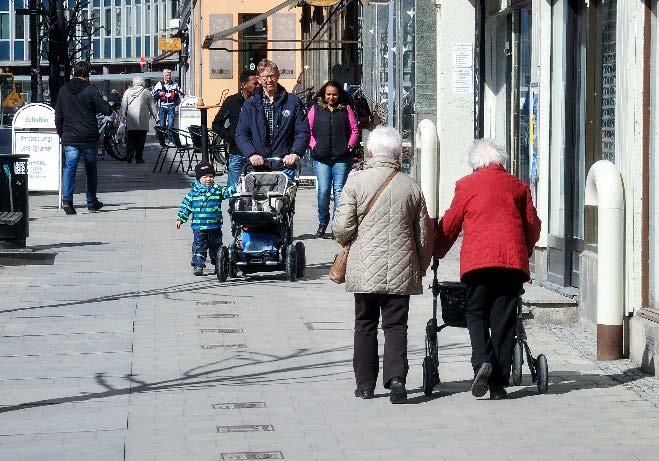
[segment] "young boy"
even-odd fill
[[[201,162],[195,168],[196,181],[191,189],[184,198],[179,210],[176,225],[177,230],[192,214],[191,225],[194,238],[192,246],[192,262],[194,276],[202,276],[205,265],[207,249],[210,256],[211,263],[216,266],[215,270],[217,271],[217,253],[222,244],[222,222],[221,203],[223,199],[227,199],[235,193],[236,186],[227,187],[218,185],[214,183],[215,172],[212,165],[207,162]]]

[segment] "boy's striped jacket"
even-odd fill
[[[191,228],[195,230],[205,230],[221,228],[223,220],[222,219],[221,204],[222,200],[227,199],[233,195],[236,190],[236,186],[229,187],[216,184],[207,187],[197,180],[191,189],[184,198],[179,209],[177,219],[182,222],[187,222],[191,215]]]

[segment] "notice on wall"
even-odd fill
[[[15,144],[14,155],[29,155],[28,164],[28,185],[30,191],[56,191],[59,189],[60,171],[60,149],[59,136],[55,133],[29,132],[17,132],[15,135]]]
[[[209,77],[212,79],[233,79],[233,53],[227,50],[233,50],[233,43],[229,38],[215,42],[213,47],[226,48],[226,50],[209,50]],[[232,14],[211,14],[209,17],[209,24],[211,33],[220,32],[231,28],[233,24],[233,18]]]
[[[276,42],[277,48],[286,50],[290,49],[292,51],[272,51],[272,59],[278,66],[280,74],[280,78],[291,79],[298,78],[295,74],[296,68],[296,44],[294,41],[296,38],[296,17],[294,13],[277,13],[272,16],[272,36],[273,40],[294,40],[290,42]]]
[[[473,47],[471,43],[453,43],[453,69],[452,88],[455,95],[461,96],[473,94]]]

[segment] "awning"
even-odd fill
[[[287,0],[285,1],[262,14],[257,16],[250,20],[229,29],[206,36],[201,48],[208,49],[216,42],[220,40],[225,39],[265,19],[283,9],[287,7],[297,6],[301,0]]]

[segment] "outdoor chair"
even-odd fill
[[[169,130],[168,128],[157,126],[155,126],[155,130],[158,141],[160,146],[160,150],[152,172],[156,171],[159,162],[162,156],[159,172],[161,172],[165,162],[167,158],[168,151],[171,149],[176,149],[176,145],[170,141]]]
[[[168,173],[170,173],[178,155],[179,159],[175,172],[179,172],[179,167],[183,172],[186,154],[190,165],[192,161],[191,153],[194,149],[190,142],[190,134],[186,131],[174,128],[170,128],[170,133],[176,148]],[[188,173],[189,169],[185,172]]]

